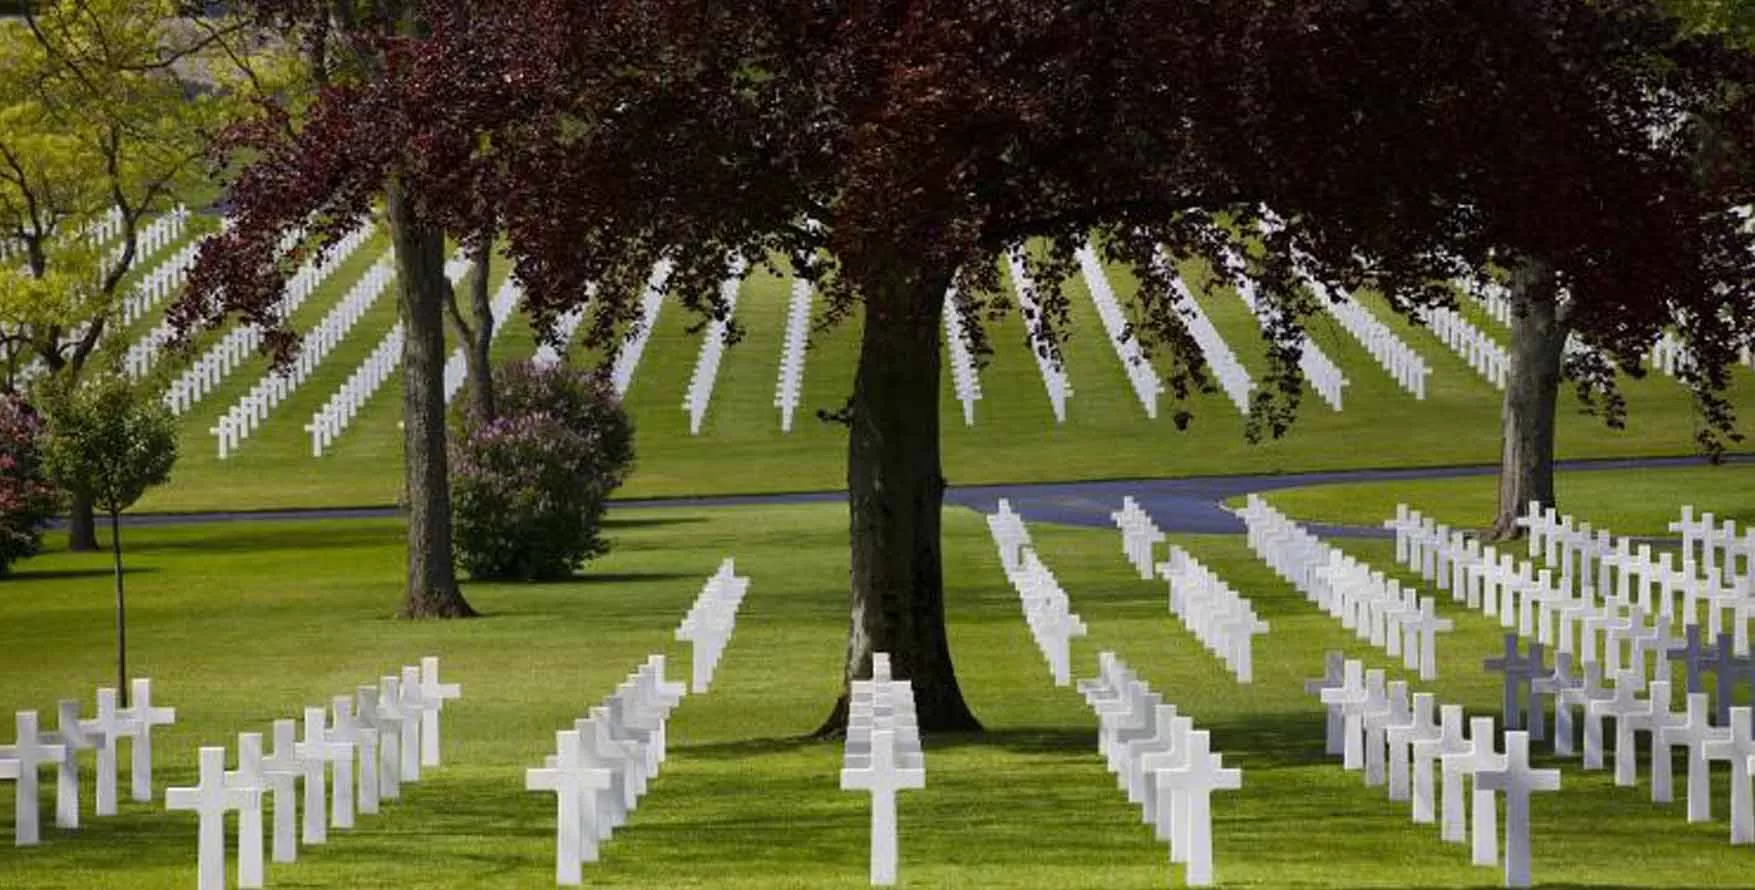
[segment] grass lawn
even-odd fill
[[[401,530],[396,521],[195,526],[131,531],[130,628],[135,672],[155,678],[155,699],[179,709],[180,722],[157,733],[158,788],[193,781],[197,745],[227,743],[425,654],[438,654],[465,697],[445,711],[445,765],[403,792],[405,799],[288,865],[270,865],[268,886],[314,888],[526,888],[550,886],[553,850],[553,796],[523,792],[523,769],[538,762],[562,729],[652,651],[687,663],[670,633],[717,562],[730,553],[754,582],[711,693],[686,699],[671,722],[671,759],[628,826],[604,847],[604,862],[587,868],[587,884],[627,888],[865,887],[867,797],[837,790],[839,745],[805,741],[834,694],[846,626],[846,517],[838,506],[623,512],[614,517],[615,552],[572,584],[469,586],[481,621],[415,624],[391,619],[400,586]],[[1091,629],[1075,648],[1076,673],[1089,675],[1099,648],[1115,649],[1213,737],[1215,749],[1244,771],[1244,790],[1215,798],[1218,875],[1230,887],[1497,887],[1499,872],[1468,866],[1469,855],[1322,755],[1322,709],[1300,691],[1331,647],[1390,666],[1268,573],[1234,536],[1180,540],[1252,600],[1274,629],[1257,649],[1256,683],[1241,687],[1166,615],[1162,585],[1132,578],[1114,532],[1036,525],[1037,543]],[[951,509],[945,525],[949,631],[964,688],[988,733],[928,739],[926,789],[901,796],[902,882],[911,886],[959,888],[1159,888],[1174,878],[1165,853],[1103,770],[1094,745],[1094,721],[1074,692],[1052,687],[977,514]],[[1682,805],[1651,806],[1645,789],[1614,789],[1608,772],[1583,773],[1567,762],[1564,791],[1535,799],[1535,877],[1548,886],[1615,887],[1749,886],[1748,852],[1729,847],[1722,783],[1716,823],[1687,825]],[[60,697],[85,700],[112,675],[107,557],[55,553],[25,563],[0,589],[0,714],[30,707],[49,714]],[[69,833],[46,827],[43,847],[0,853],[0,887],[156,890],[192,884],[196,830],[192,816],[125,802],[118,818],[92,819],[88,778],[86,829]],[[1445,604],[1459,629],[1441,642],[1442,681],[1419,687],[1490,714],[1498,694],[1479,662],[1497,649],[1497,624]],[[1346,546],[1388,570],[1387,543],[1361,542]],[[12,783],[0,784],[0,838],[11,832]]]
[[[1193,425],[1179,432],[1170,418],[1177,408],[1166,398],[1157,420],[1148,419],[1135,399],[1081,280],[1070,281],[1072,337],[1065,347],[1066,371],[1074,390],[1065,424],[1056,424],[1020,320],[1014,314],[992,326],[995,354],[980,374],[984,391],[973,427],[965,426],[947,372],[940,401],[946,475],[953,484],[1278,472],[1369,467],[1492,463],[1499,452],[1499,394],[1427,331],[1407,325],[1368,295],[1363,301],[1428,359],[1434,369],[1426,400],[1418,401],[1399,390],[1360,345],[1326,316],[1314,320],[1313,338],[1349,375],[1344,412],[1335,412],[1312,396],[1288,438],[1259,444],[1245,443],[1243,420],[1221,394],[1192,397]],[[698,323],[673,300],[665,306],[626,399],[637,426],[638,468],[620,495],[628,498],[837,489],[845,484],[845,429],[816,419],[818,409],[839,410],[851,391],[858,319],[816,337],[806,360],[803,398],[793,432],[784,435],[773,403],[790,281],[759,269],[744,284],[737,311],[749,334],[726,352],[701,436],[688,436],[682,401],[703,337],[688,330]],[[329,454],[312,459],[303,425],[392,325],[393,301],[386,296],[303,386],[228,461],[218,461],[209,427],[266,369],[260,360],[246,365],[183,420],[183,455],[169,484],[146,495],[138,510],[178,511],[394,504],[400,487],[400,386],[395,381],[376,394]],[[1693,453],[1694,409],[1677,382],[1656,376],[1626,383],[1631,414],[1626,430],[1614,431],[1563,406],[1559,429],[1560,454],[1569,458]],[[1205,293],[1202,306],[1245,366],[1258,376],[1265,369],[1260,331],[1234,293]],[[384,249],[381,239],[366,246],[303,307],[294,326],[302,330],[331,306]],[[496,343],[496,359],[527,358],[536,348],[527,325],[519,318]],[[1734,398],[1746,417],[1755,410],[1755,374],[1738,368]],[[1124,269],[1109,270],[1123,300],[1137,287]]]
[[[1718,520],[1735,520],[1741,528],[1755,521],[1755,464],[1728,464],[1716,467],[1707,466],[1629,471],[1616,470],[1557,472],[1555,493],[1562,510],[1598,529],[1607,529],[1619,535],[1670,535],[1668,524],[1679,519],[1679,505],[1692,504],[1698,512],[1712,512]],[[1407,504],[1455,528],[1482,528],[1490,526],[1497,507],[1497,477],[1481,476],[1463,478],[1323,485],[1264,492],[1265,499],[1293,517],[1304,521],[1375,526],[1395,515],[1396,504]]]

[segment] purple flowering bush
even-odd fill
[[[501,416],[487,423],[469,417],[453,439],[451,457],[454,545],[459,562],[475,579],[550,580],[569,577],[582,563],[609,551],[600,529],[610,493],[625,480],[633,465],[633,427],[610,383],[589,372],[561,365],[546,367],[523,361],[496,368],[494,378]]]
[[[16,560],[33,555],[39,551],[43,527],[53,515],[58,504],[56,491],[46,477],[39,449],[42,421],[29,405],[16,395],[0,395],[0,575],[4,575]]]

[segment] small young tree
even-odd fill
[[[42,424],[38,414],[17,394],[0,394],[0,575],[6,574],[13,561],[36,554],[40,546],[43,527],[56,509],[57,497],[45,474],[39,450]]]
[[[117,689],[126,690],[126,642],[123,552],[118,514],[133,505],[149,488],[167,482],[178,451],[174,418],[153,394],[117,375],[95,377],[71,390],[52,393],[48,406],[48,435],[44,458],[50,476],[69,493],[83,497],[109,516],[114,573],[117,644]]]

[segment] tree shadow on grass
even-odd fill
[[[549,587],[575,585],[592,586],[606,584],[627,584],[671,581],[700,578],[698,574],[659,572],[626,572],[590,573],[574,573],[564,578],[522,580],[518,579],[468,578],[469,583],[481,585],[497,585],[511,587]]]
[[[124,537],[125,552],[141,553],[187,551],[222,553],[263,552],[383,547],[403,543],[404,535],[402,524],[362,525],[357,522],[310,522],[293,525],[272,525],[265,523],[232,523],[201,533],[143,539],[144,535],[138,531]],[[130,540],[141,542],[132,546]]]
[[[601,524],[606,529],[628,529],[704,523],[708,521],[706,517],[698,516],[673,516],[659,517],[617,518],[614,507]]]
[[[8,574],[0,575],[0,587],[10,582],[73,580],[112,578],[114,574],[113,567],[86,569],[29,569],[15,570]],[[159,570],[154,567],[144,566],[140,567],[124,566],[124,576],[147,575],[156,574]]]

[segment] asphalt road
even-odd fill
[[[1274,475],[1251,475],[972,486],[954,486],[947,491],[946,503],[987,513],[995,510],[999,498],[1009,499],[1015,511],[1030,521],[1101,527],[1111,526],[1110,513],[1119,508],[1122,498],[1131,494],[1166,532],[1189,534],[1243,533],[1243,524],[1223,505],[1226,500],[1249,493],[1322,484],[1452,478],[1496,474],[1497,465],[1336,471]],[[127,515],[122,521],[129,526],[154,526],[247,521],[316,521],[396,517],[400,511],[394,508],[368,508]],[[611,509],[695,509],[711,507],[845,502],[844,491],[616,501]],[[1570,471],[1641,469],[1705,465],[1701,457],[1561,461],[1558,468]],[[1381,528],[1313,525],[1310,530],[1324,536],[1383,537]],[[1744,455],[1728,459],[1738,463],[1755,461],[1755,456]]]

